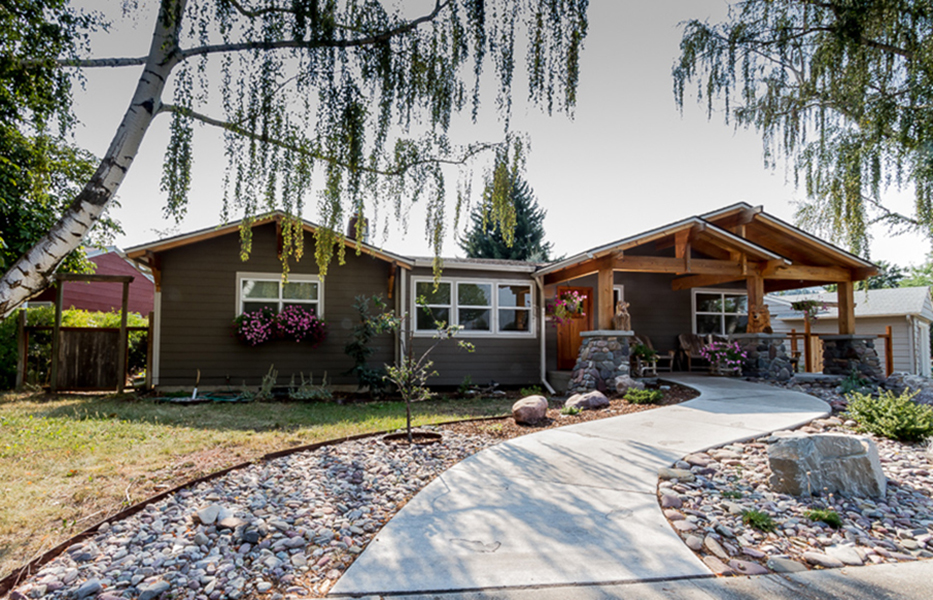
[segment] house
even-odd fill
[[[87,249],[86,257],[96,266],[95,273],[101,275],[132,275],[135,279],[129,284],[128,310],[146,316],[152,311],[154,306],[155,286],[152,275],[144,264],[128,259],[123,251],[113,246],[102,249]],[[63,309],[74,308],[85,310],[107,312],[122,310],[122,284],[99,282],[90,283],[70,282],[63,287]],[[56,293],[54,285],[29,301],[31,306],[46,303],[54,305]]]
[[[886,327],[891,326],[892,342],[893,370],[929,377],[931,353],[930,342],[930,325],[933,320],[933,304],[928,287],[911,287],[861,291],[855,292],[855,313],[856,327],[860,333],[881,335],[885,333]],[[802,312],[793,310],[791,303],[803,300],[812,300],[828,306],[825,310],[820,310],[809,327],[814,334],[827,334],[835,332],[838,327],[838,309],[832,305],[836,300],[835,293],[815,293],[794,295],[767,295],[766,302],[771,310],[773,331],[784,333],[792,331],[801,332],[805,330],[805,319]],[[879,353],[886,360],[884,344],[876,343]]]
[[[633,333],[611,330],[616,301],[629,302],[634,332],[650,336],[657,350],[675,349],[679,333],[744,334],[750,311],[760,310],[765,292],[837,283],[842,314],[838,328],[848,345],[855,332],[851,315],[853,282],[876,273],[874,265],[798,229],[744,202],[606,244],[547,265],[501,260],[444,259],[439,281],[434,280],[433,259],[401,256],[365,243],[355,252],[356,243],[347,239],[346,264],[332,264],[325,278],[319,277],[316,263],[308,259],[292,264],[287,284],[282,282],[279,254],[282,214],[274,213],[253,221],[252,252],[247,263],[239,259],[239,222],[128,248],[127,256],[151,268],[156,281],[153,377],[157,386],[193,386],[199,373],[201,386],[255,385],[273,364],[286,382],[291,374],[312,372],[319,379],[326,370],[329,382],[352,385],[351,362],[342,350],[359,318],[352,305],[356,296],[382,295],[397,312],[411,315],[402,336],[382,335],[374,341],[373,365],[399,360],[401,340],[411,333],[416,354],[432,344],[435,318],[463,327],[457,338],[473,343],[476,351],[467,354],[454,343],[441,344],[431,354],[437,374],[431,384],[455,386],[468,377],[477,384],[492,380],[505,385],[548,384],[548,371],[574,371],[578,385],[602,386],[615,372],[582,356],[586,347],[603,353],[627,374],[628,341]],[[267,305],[277,310],[291,303],[303,304],[327,321],[330,336],[318,348],[281,341],[251,348],[235,339],[231,321],[243,311]],[[586,296],[585,316],[555,325],[546,317],[546,299],[575,288]],[[306,236],[306,256],[314,255],[312,236]],[[305,222],[304,231],[313,232],[315,225]],[[766,342],[781,345],[783,335]]]

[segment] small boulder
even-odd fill
[[[772,473],[770,484],[774,491],[798,496],[828,493],[840,493],[858,497],[884,497],[886,493],[886,478],[882,470],[877,447],[869,437],[837,434],[818,434],[812,435],[796,433],[778,438],[768,448],[769,465]]]
[[[637,381],[627,375],[621,375],[614,380],[614,384],[616,392],[622,395],[630,389],[638,389],[640,390],[645,389],[645,384],[639,381]]]
[[[768,569],[764,568],[760,564],[753,562],[734,559],[729,561],[728,565],[738,573],[737,574],[750,576],[755,575],[765,575],[769,573]]]
[[[768,559],[767,564],[768,568],[777,573],[789,573],[806,571],[808,570],[806,566],[789,558],[785,557],[774,556]]]
[[[199,510],[197,514],[198,520],[205,525],[210,525],[223,518],[229,515],[227,509],[218,504],[214,503],[207,506]]]
[[[524,423],[526,424],[535,423],[544,419],[548,408],[548,403],[545,397],[538,395],[533,395],[518,400],[512,407],[512,414],[516,423]]]
[[[75,594],[76,598],[81,599],[98,594],[102,589],[102,585],[98,579],[90,579],[77,588]]]
[[[604,393],[596,390],[583,394],[576,394],[570,397],[565,403],[565,408],[573,407],[582,410],[595,409],[604,407],[610,404],[608,399]]]
[[[846,565],[840,560],[832,556],[830,556],[821,552],[804,552],[803,557],[808,563],[826,568],[841,568]]]

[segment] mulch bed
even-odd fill
[[[560,412],[563,405],[563,399],[551,399],[549,403],[550,407],[544,420],[534,424],[517,424],[512,418],[490,421],[476,421],[450,424],[441,426],[442,429],[464,434],[490,436],[498,439],[505,440],[540,431],[574,424],[643,411],[676,404],[698,397],[699,393],[694,389],[671,383],[670,389],[662,390],[665,396],[656,404],[633,404],[620,397],[610,397],[610,406],[596,410],[585,410],[575,415],[565,415]]]

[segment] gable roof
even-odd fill
[[[742,251],[759,260],[776,260],[789,263],[785,258],[770,250],[732,233],[698,216],[694,216],[682,220],[599,246],[553,263],[537,271],[536,275],[545,275],[590,260],[618,252],[667,237],[683,231],[687,231],[696,228],[702,231],[701,235],[707,236],[715,240],[721,245]]]
[[[742,220],[747,220],[747,238],[764,245],[792,261],[800,261],[802,253],[806,253],[807,263],[816,260],[815,264],[840,265],[856,269],[876,270],[874,264],[813,235],[745,202],[741,202],[701,215],[703,219],[727,228]]]
[[[229,234],[238,231],[243,220],[241,219],[230,223],[203,229],[128,248],[125,253],[128,258],[137,259],[142,257],[149,253],[157,253]],[[368,254],[388,262],[396,262],[407,268],[411,268],[414,264],[413,259],[392,253],[362,242],[360,246],[363,253]],[[286,216],[284,212],[278,210],[257,217],[253,222],[252,227],[260,226],[275,222],[279,222]],[[302,219],[303,230],[312,232],[318,229],[318,225],[306,220]],[[358,243],[354,240],[345,238],[344,242],[348,247],[355,248]]]
[[[930,295],[930,289],[926,287],[909,287],[905,288],[876,289],[855,292],[855,318],[922,316],[933,319],[933,302]],[[837,301],[837,295],[833,292],[787,295],[781,296],[767,295],[766,299],[771,309],[772,318],[777,318],[787,321],[801,321],[805,318],[800,311],[794,311],[790,306],[792,302],[804,300],[815,300],[828,303]],[[838,311],[836,307],[828,307],[827,311],[821,311],[817,316],[821,319],[838,319]]]

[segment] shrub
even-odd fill
[[[891,391],[884,391],[877,399],[868,394],[854,393],[848,395],[848,416],[858,422],[858,430],[875,434],[896,440],[911,442],[922,440],[933,435],[933,407],[916,404],[912,400],[916,393],[905,392],[898,396]]]
[[[532,386],[528,387],[524,387],[520,389],[520,393],[522,397],[526,397],[536,395],[544,395],[543,389],[539,386]]]
[[[742,512],[742,519],[743,523],[763,532],[770,532],[776,530],[776,525],[770,515],[762,511],[754,510],[747,510]]]
[[[560,413],[564,415],[569,415],[571,416],[579,414],[582,410],[578,407],[574,406],[566,406],[560,410]]]
[[[844,395],[859,391],[866,387],[871,385],[872,381],[860,377],[857,370],[853,369],[844,379],[840,384],[841,391]]]
[[[808,518],[812,521],[825,523],[834,529],[839,529],[842,525],[842,521],[838,513],[835,511],[827,509],[813,509],[806,513]]]
[[[303,373],[299,373],[301,381],[299,385],[296,386],[294,374],[292,375],[288,393],[289,399],[302,401],[311,400],[329,400],[334,397],[328,386],[327,379],[327,374],[325,371],[321,385],[313,385],[313,374],[309,373],[309,377],[306,382]]]
[[[652,404],[661,400],[664,394],[659,390],[653,390],[630,388],[625,392],[624,399],[633,404]]]

